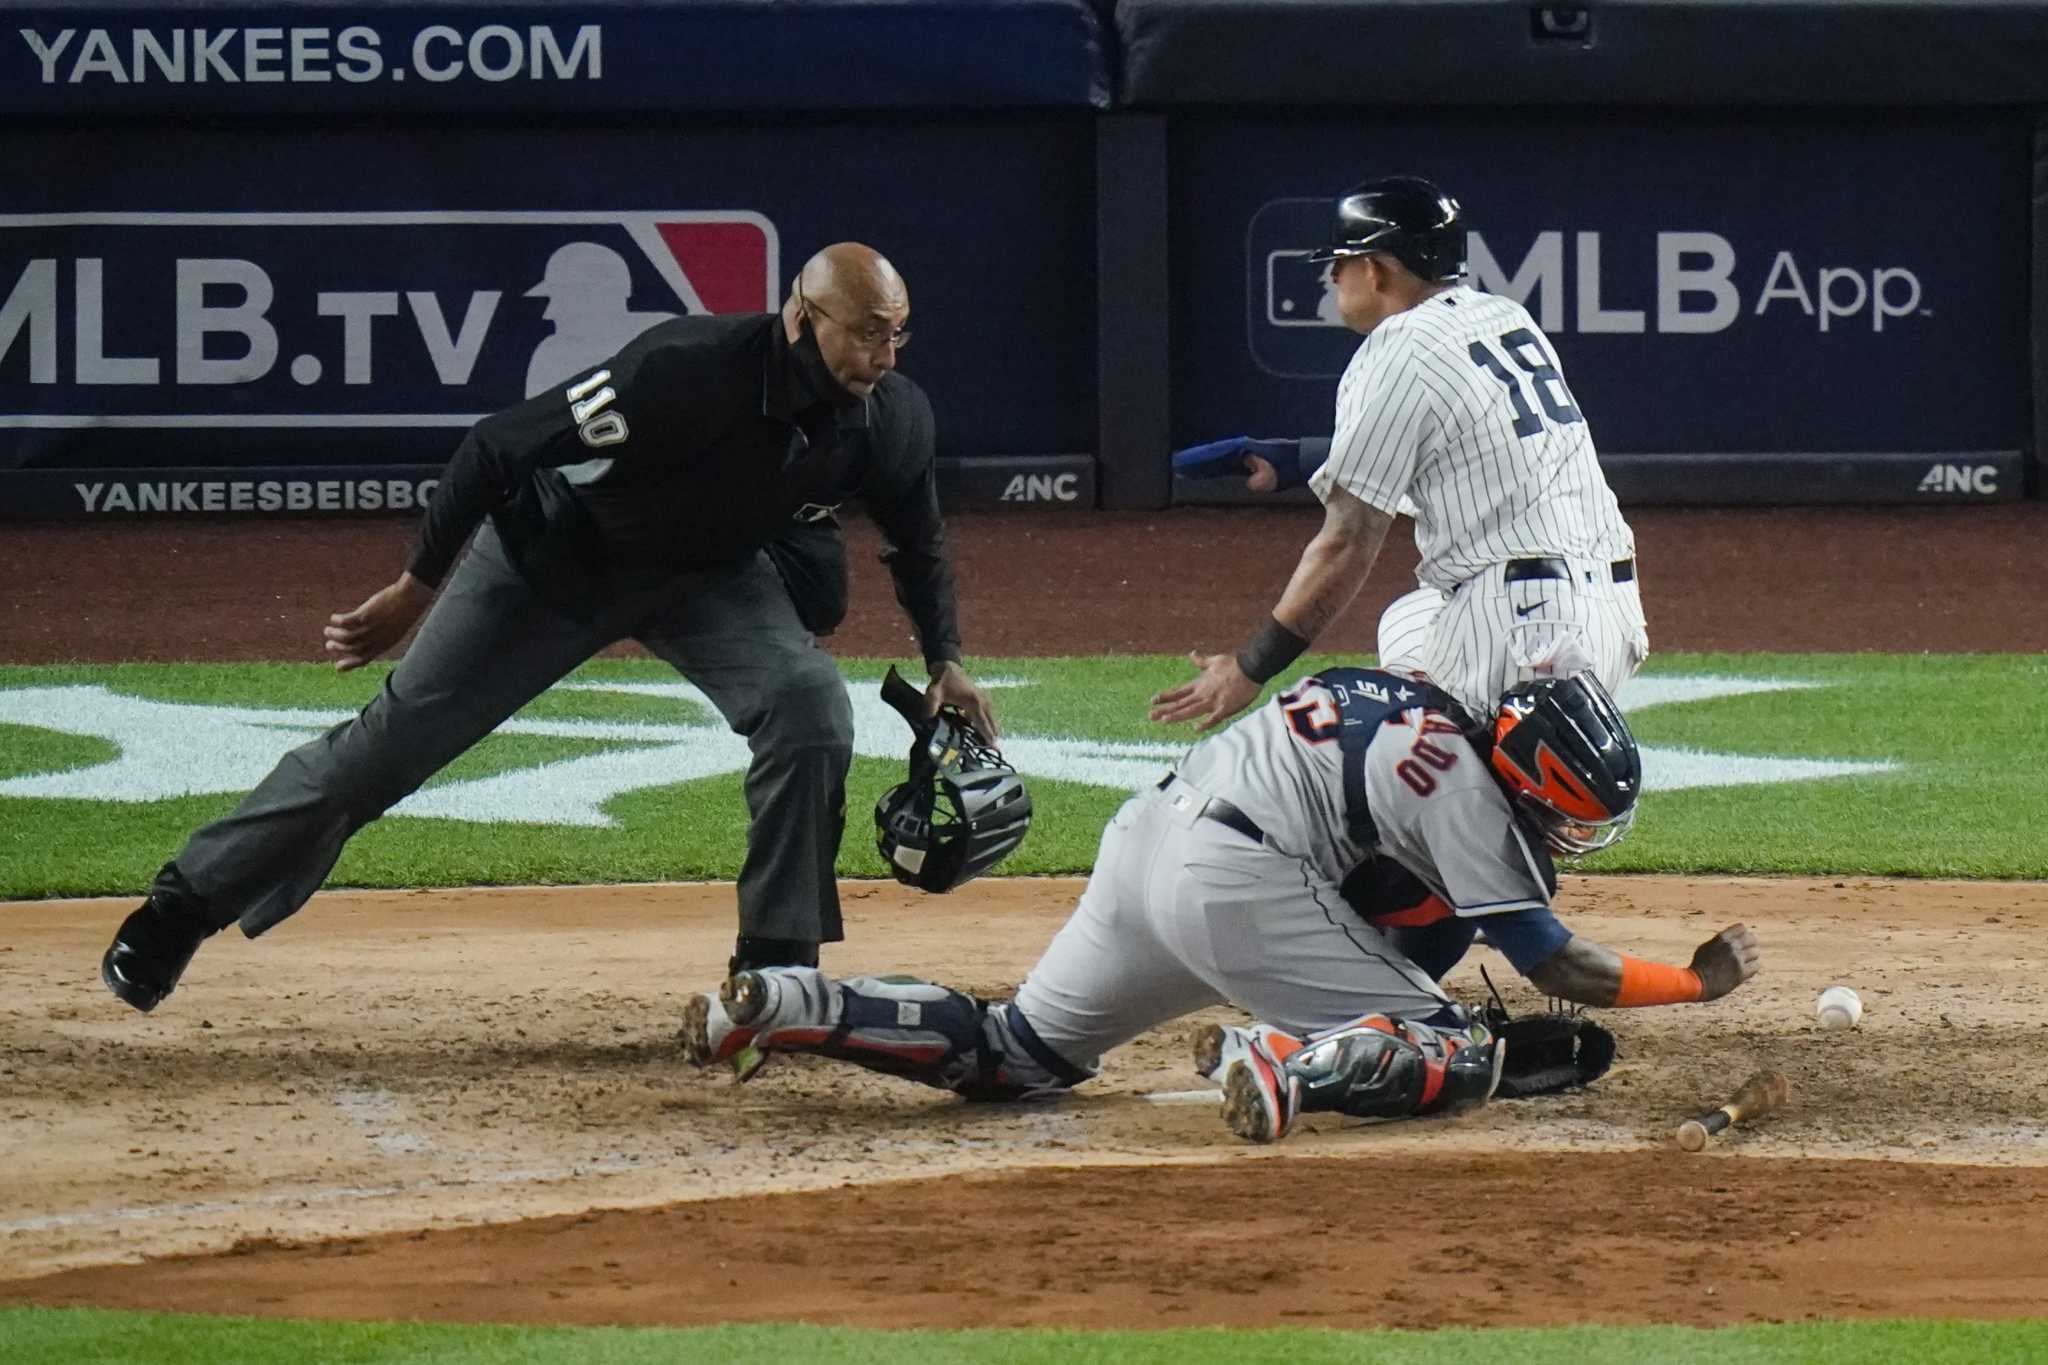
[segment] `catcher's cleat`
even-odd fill
[[[1248,1028],[1212,1024],[1200,1029],[1193,1039],[1193,1068],[1203,1077],[1221,1084],[1227,1064],[1242,1057],[1254,1039],[1260,1041],[1275,1061],[1282,1061],[1303,1046],[1300,1040],[1270,1025],[1256,1024]]]
[[[1227,1125],[1242,1139],[1263,1143],[1278,1141],[1290,1131],[1299,1107],[1300,1082],[1283,1068],[1257,1038],[1251,1039],[1241,1058],[1229,1062],[1224,1073],[1223,1117]]]
[[[679,1037],[687,1061],[700,1068],[718,1062],[731,1062],[738,1081],[750,1080],[766,1062],[768,1054],[753,1044],[761,1022],[771,1013],[775,992],[768,978],[756,971],[742,971],[727,979],[716,994],[699,994],[685,1003]]]
[[[173,991],[200,943],[213,932],[190,908],[173,897],[156,892],[126,918],[100,961],[102,982],[119,999],[141,1012],[150,1012]]]
[[[686,1059],[691,1065],[701,1067],[709,1064],[712,1058],[710,1013],[715,1007],[715,1000],[711,995],[699,994],[689,997],[683,1008],[682,1021],[677,1035]]]
[[[1223,1118],[1236,1135],[1255,1142],[1275,1142],[1290,1130],[1299,1107],[1299,1081],[1288,1074],[1283,1064],[1285,1057],[1301,1049],[1301,1041],[1263,1024],[1247,1028],[1212,1024],[1197,1033],[1194,1050],[1195,1069],[1208,1078],[1220,1080],[1223,1087]]]

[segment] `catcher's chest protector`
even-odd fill
[[[1322,670],[1306,681],[1318,682],[1335,697],[1338,711],[1336,740],[1343,754],[1345,815],[1360,842],[1373,842],[1375,828],[1366,796],[1365,752],[1390,716],[1419,707],[1440,711],[1463,726],[1465,715],[1448,693],[1426,682],[1382,670],[1346,667]]]

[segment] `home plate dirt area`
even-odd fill
[[[1252,1149],[1227,1132],[1187,1060],[1196,1015],[1112,1054],[1101,1078],[1061,1101],[990,1107],[824,1062],[779,1058],[750,1085],[684,1065],[672,1037],[685,995],[719,980],[732,929],[728,885],[328,894],[260,943],[227,934],[205,946],[176,995],[147,1018],[118,1006],[97,983],[94,963],[128,901],[0,905],[0,1134],[10,1177],[0,1189],[0,1300],[303,1316],[692,1324],[760,1318],[893,1326],[1280,1324],[1344,1326],[1658,1321],[1697,1324],[1851,1316],[2025,1316],[2048,1300],[2048,1082],[2035,1060],[2044,1002],[2048,885],[1586,877],[1566,879],[1559,906],[1582,932],[1670,960],[1727,922],[1750,922],[1766,945],[1765,972],[1735,997],[1701,1008],[1606,1013],[1622,1044],[1616,1069],[1591,1091],[1492,1106],[1459,1119],[1362,1126],[1314,1115],[1284,1144]],[[835,972],[908,969],[984,995],[1013,988],[1073,905],[1078,880],[983,880],[940,902],[892,884],[848,884],[849,940],[826,955]],[[1765,1065],[1788,1073],[1786,1109],[1683,1155],[1671,1131]],[[1818,989],[1851,982],[1868,1005],[1860,1028],[1824,1033],[1811,1013]],[[1471,962],[1450,983],[1468,999],[1483,991]]]
[[[1111,1054],[1101,1078],[1058,1102],[989,1107],[831,1064],[779,1058],[749,1086],[684,1065],[673,1037],[685,996],[719,982],[736,923],[729,885],[327,894],[259,943],[226,934],[204,946],[178,992],[146,1018],[118,1005],[98,983],[97,958],[132,899],[0,906],[0,1301],[362,1318],[690,1324],[770,1318],[884,1326],[1452,1325],[1595,1321],[1706,1324],[1815,1317],[2031,1315],[2048,1299],[2048,1076],[2038,1064],[2048,960],[2048,884],[1566,877],[1559,911],[1593,938],[1668,961],[1737,919],[1761,934],[1763,975],[1713,1006],[1609,1013],[1620,1060],[1595,1088],[1439,1120],[1355,1127],[1316,1116],[1274,1148],[1249,1148],[1226,1131],[1187,1058],[1192,1017]],[[2048,650],[2033,585],[2048,503],[1977,509],[1629,511],[1655,650]],[[414,530],[406,521],[19,525],[0,541],[7,662],[320,658],[318,626],[396,573]],[[1275,600],[1320,514],[1289,509],[952,518],[966,646],[982,657],[1229,649]],[[939,901],[887,883],[847,886],[848,941],[825,953],[837,973],[905,970],[990,996],[1015,986],[1072,907],[1078,881],[982,879]],[[854,612],[830,645],[841,656],[903,657],[914,651],[864,523],[851,525]],[[1672,1131],[1765,1066],[1791,1078],[1789,1105],[1685,1155]],[[1414,549],[1403,527],[1321,648],[1369,651],[1379,607],[1413,583]],[[1812,1015],[1815,993],[1840,981],[1863,993],[1861,1027],[1824,1033]],[[1541,1003],[1483,951],[1449,983],[1472,1000],[1487,958],[1516,1009]]]

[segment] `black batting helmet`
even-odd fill
[[[1331,261],[1344,257],[1377,252],[1390,255],[1426,282],[1449,282],[1464,275],[1466,258],[1466,226],[1460,205],[1436,184],[1418,176],[1395,175],[1368,179],[1346,191],[1336,204],[1329,244],[1311,255],[1311,261]]]
[[[1495,725],[1491,766],[1519,815],[1535,828],[1550,851],[1564,857],[1591,852],[1617,843],[1631,827],[1641,786],[1640,750],[1614,701],[1591,673],[1519,684],[1503,694]]]
[[[932,719],[920,715],[920,695],[891,668],[883,684],[883,696],[911,723],[914,733],[907,778],[880,797],[875,810],[878,851],[898,881],[933,893],[946,892],[986,871],[1021,844],[1030,825],[1032,802],[1018,774],[958,711],[948,708]]]

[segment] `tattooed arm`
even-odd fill
[[[1213,728],[1255,700],[1265,682],[1285,669],[1352,602],[1375,560],[1393,517],[1335,486],[1329,491],[1324,525],[1305,548],[1279,603],[1243,648],[1233,654],[1189,655],[1199,674],[1191,681],[1153,696],[1150,719],[1161,722],[1198,721],[1198,732]]]

